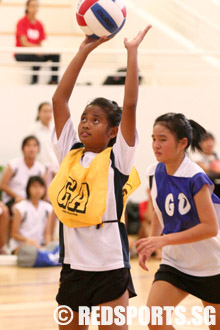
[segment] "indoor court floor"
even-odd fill
[[[0,330],[54,330],[59,328],[54,320],[53,315],[54,311],[57,306],[55,300],[55,296],[57,291],[60,269],[60,267],[36,268],[21,268],[14,266],[0,266]],[[148,263],[150,271],[146,272],[139,267],[138,262],[138,258],[131,259],[133,281],[138,296],[130,300],[130,305],[139,307],[145,305],[147,297],[153,278],[153,273],[157,270],[159,263],[157,260],[152,260]],[[186,316],[190,318],[190,310],[193,305],[201,306],[199,299],[189,296],[180,304],[186,308],[187,312]],[[205,324],[197,326],[175,326],[179,330],[192,330],[197,329],[202,330],[209,329]],[[147,326],[140,325],[138,321],[134,320],[133,325],[129,328],[136,330],[147,329]],[[98,327],[93,325],[89,329],[94,330]]]

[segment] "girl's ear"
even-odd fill
[[[184,150],[185,150],[188,144],[188,140],[185,136],[181,141],[182,142],[180,142]]]
[[[113,126],[115,127],[110,127],[108,131],[108,136],[111,140],[112,139],[117,136],[118,130],[118,126]]]

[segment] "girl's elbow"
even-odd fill
[[[61,108],[66,107],[68,105],[68,101],[65,97],[54,94],[54,96],[52,98],[53,112],[56,113],[58,111],[59,112]]]
[[[218,235],[219,231],[219,229],[218,224],[215,225],[210,228],[209,234],[211,234],[208,236],[213,237],[214,237]]]
[[[52,102],[53,106],[58,105],[60,105],[61,101],[62,103],[65,98],[63,94],[57,91],[56,90],[52,97]]]
[[[57,104],[58,102],[58,97],[56,95],[56,93],[55,93],[52,98],[52,102],[53,106]]]
[[[215,229],[213,232],[213,237],[217,236],[219,232],[219,229],[217,225]]]

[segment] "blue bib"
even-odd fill
[[[157,194],[156,201],[159,208],[162,214],[163,218],[164,226],[163,233],[166,234],[180,232],[190,228],[200,223],[199,217],[197,212],[196,207],[194,200],[194,195],[202,188],[204,184],[213,185],[212,181],[208,178],[206,174],[202,172],[199,172],[191,177],[172,176],[167,174],[165,165],[163,163],[159,163],[156,168],[155,174],[155,178],[157,189]],[[212,194],[212,200],[218,203],[220,202],[216,195]]]

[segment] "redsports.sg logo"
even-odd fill
[[[180,326],[185,325],[190,327],[192,325],[196,326],[205,325],[216,325],[216,312],[214,306],[206,306],[205,308],[200,306],[193,306],[189,312],[184,306],[176,306],[178,307],[168,306],[161,307],[159,306],[153,306],[150,308],[146,306],[137,307],[133,306],[124,307],[122,306],[117,306],[113,308],[109,306],[93,306],[90,308],[86,306],[80,306],[78,310],[78,325],[110,325],[114,324],[117,326],[128,325],[132,327],[133,323],[145,326],[150,323],[153,325],[176,325]],[[71,308],[65,305],[61,305],[56,308],[54,312],[54,319],[57,324],[64,325],[71,323],[74,317],[74,313]]]

